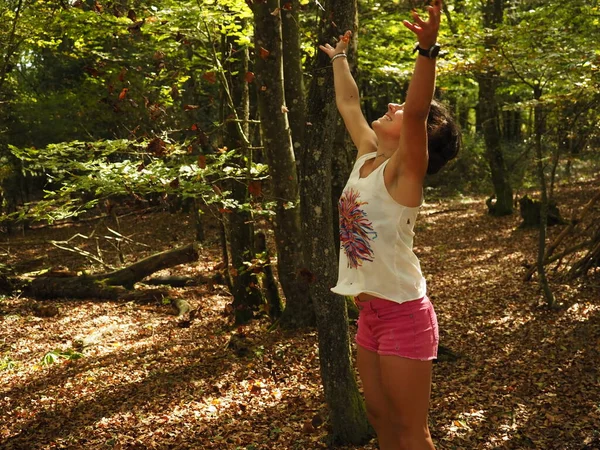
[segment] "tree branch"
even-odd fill
[[[217,68],[217,72],[223,88],[227,102],[233,116],[237,131],[241,140],[243,141],[246,147],[250,145],[250,141],[242,129],[240,122],[231,93],[223,67],[214,48],[214,45],[211,44],[212,55],[213,57],[213,62]],[[212,38],[208,24],[204,21],[202,21],[210,41],[212,42]],[[199,8],[201,8],[201,6],[198,1]]]

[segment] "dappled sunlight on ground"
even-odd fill
[[[203,285],[169,290],[173,296],[186,299],[199,312],[195,320],[187,325],[163,302],[141,305],[132,303],[64,300],[52,301],[60,310],[56,317],[36,318],[30,298],[0,298],[0,449],[131,449],[308,450],[324,448],[329,425],[320,382],[316,331],[268,331],[271,324],[263,318],[241,328],[232,327],[228,306],[231,297],[224,286]],[[430,428],[438,450],[495,449],[600,449],[600,368],[600,279],[568,283],[549,275],[561,309],[547,309],[536,283],[521,281],[527,265],[535,262],[537,230],[519,229],[519,216],[492,218],[486,215],[483,197],[427,204],[417,224],[415,242],[440,324],[441,344],[459,356],[456,361],[439,361],[434,367]],[[51,262],[76,270],[102,270],[71,254],[66,254],[47,244],[47,239],[66,239],[75,232],[89,233],[91,224],[78,223],[74,228],[44,228],[2,243],[2,250],[22,272],[38,270]],[[144,219],[129,216],[121,221],[122,229],[158,251],[189,243],[192,233],[181,214],[147,213]],[[221,260],[214,226],[198,262],[161,271],[160,275],[211,276]],[[127,250],[128,262],[147,256],[149,248],[132,244]],[[585,204],[586,190],[577,189],[566,194],[574,206]],[[374,439],[367,445],[340,447],[344,450],[376,450]],[[561,232],[559,227],[551,227],[549,239]],[[51,361],[46,356],[53,351],[57,358]],[[116,260],[108,247],[105,255]]]

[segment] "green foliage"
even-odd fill
[[[267,166],[259,163],[252,164],[249,171],[235,162],[235,150],[226,150],[204,157],[206,164],[200,165],[197,157],[190,154],[189,146],[155,140],[147,142],[135,142],[124,140],[96,142],[92,143],[76,141],[68,143],[52,144],[41,150],[34,148],[21,149],[10,145],[11,154],[20,161],[26,173],[36,176],[44,175],[49,181],[44,200],[27,204],[25,208],[11,215],[4,216],[1,220],[18,219],[44,220],[49,222],[76,216],[109,198],[134,199],[152,195],[202,199],[207,204],[215,204],[228,209],[251,209],[252,205],[238,203],[228,197],[229,191],[222,191],[213,187],[224,180],[233,179],[245,183],[251,180],[264,180],[267,176]],[[264,210],[270,207],[265,203]]]
[[[0,360],[0,372],[3,371],[11,371],[17,368],[17,364],[10,356],[6,356],[1,359]]]
[[[221,83],[224,63],[243,47],[252,48],[252,14],[244,0],[138,0],[131,2],[72,2],[24,1],[17,16],[17,0],[7,0],[0,10],[0,208],[15,217],[54,220],[75,216],[109,198],[131,198],[153,196],[188,198],[197,197],[225,209],[252,207],[230,200],[227,192],[215,191],[213,186],[228,178],[244,182],[266,178],[266,167],[258,164],[248,169],[232,162],[236,150],[218,151],[226,110]],[[534,89],[543,89],[538,101],[543,102],[547,116],[544,143],[547,153],[594,159],[599,141],[600,51],[591,43],[600,30],[598,3],[579,0],[506,2],[502,23],[493,30],[482,27],[482,4],[473,0],[448,0],[440,37],[444,52],[439,61],[438,96],[452,107],[465,132],[465,150],[447,174],[429,182],[450,190],[487,189],[487,171],[477,127],[478,75],[496,73],[501,81],[497,95],[503,114],[512,111],[521,114],[520,130],[504,137],[508,165],[517,160],[516,174],[523,181],[528,175]],[[363,0],[359,1],[359,80],[367,120],[379,117],[389,101],[403,101],[414,64],[414,37],[401,23],[410,17],[411,2]],[[304,61],[308,69],[315,54],[321,9],[318,3],[304,0],[299,11]],[[39,180],[46,192],[45,198],[31,202],[15,213],[9,206],[10,191],[25,180]],[[486,39],[496,39],[501,50],[489,53],[484,46]],[[233,36],[236,44],[229,48],[221,47],[224,36]],[[198,155],[206,156],[206,167],[199,167]],[[260,205],[260,212],[272,213],[267,203]],[[149,146],[159,141],[159,153]]]
[[[68,360],[73,360],[82,358],[85,355],[72,349],[63,350],[59,349],[54,349],[54,350],[47,352],[42,359],[42,365],[49,366],[60,361],[61,359]]]
[[[16,27],[19,48],[12,61],[17,69],[8,73],[6,94],[11,107],[8,114],[0,116],[8,125],[12,145],[43,147],[48,144],[76,139],[95,140],[141,136],[181,127],[186,128],[196,121],[201,128],[209,127],[216,111],[214,99],[219,94],[210,81],[201,78],[202,74],[211,70],[212,37],[205,30],[236,35],[241,46],[250,43],[251,29],[234,24],[236,18],[248,19],[251,13],[243,1],[164,1],[158,2],[139,2],[130,12],[117,6],[88,8],[85,4],[78,7],[52,2],[26,2]],[[191,111],[184,108],[186,104],[196,105],[199,109]]]

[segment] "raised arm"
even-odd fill
[[[436,68],[436,54],[435,49],[441,17],[441,0],[433,0],[432,6],[428,6],[428,21],[422,20],[414,9],[412,13],[414,23],[403,21],[404,25],[417,36],[419,52],[417,56],[414,71],[410,82],[403,111],[402,129],[398,151],[393,155],[390,161],[390,167],[397,175],[414,182],[420,185],[426,173],[428,161],[427,140],[427,119],[435,88]],[[428,50],[433,50],[430,54]]]
[[[330,44],[320,45],[319,48],[327,54],[331,59],[334,76],[334,85],[336,97],[336,105],[344,121],[346,127],[354,143],[358,150],[358,157],[362,156],[363,154],[376,151],[377,145],[377,140],[374,132],[368,124],[361,110],[359,92],[355,81],[351,74],[346,55],[346,50],[352,33],[348,30],[339,40],[334,49]]]

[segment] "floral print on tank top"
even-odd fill
[[[352,188],[348,188],[343,193],[338,203],[340,228],[340,238],[341,246],[347,256],[349,268],[356,268],[361,267],[364,261],[373,261],[374,254],[371,245],[371,241],[377,237],[377,233],[373,229],[372,223],[368,218],[361,206],[369,202],[359,202],[359,193]]]

